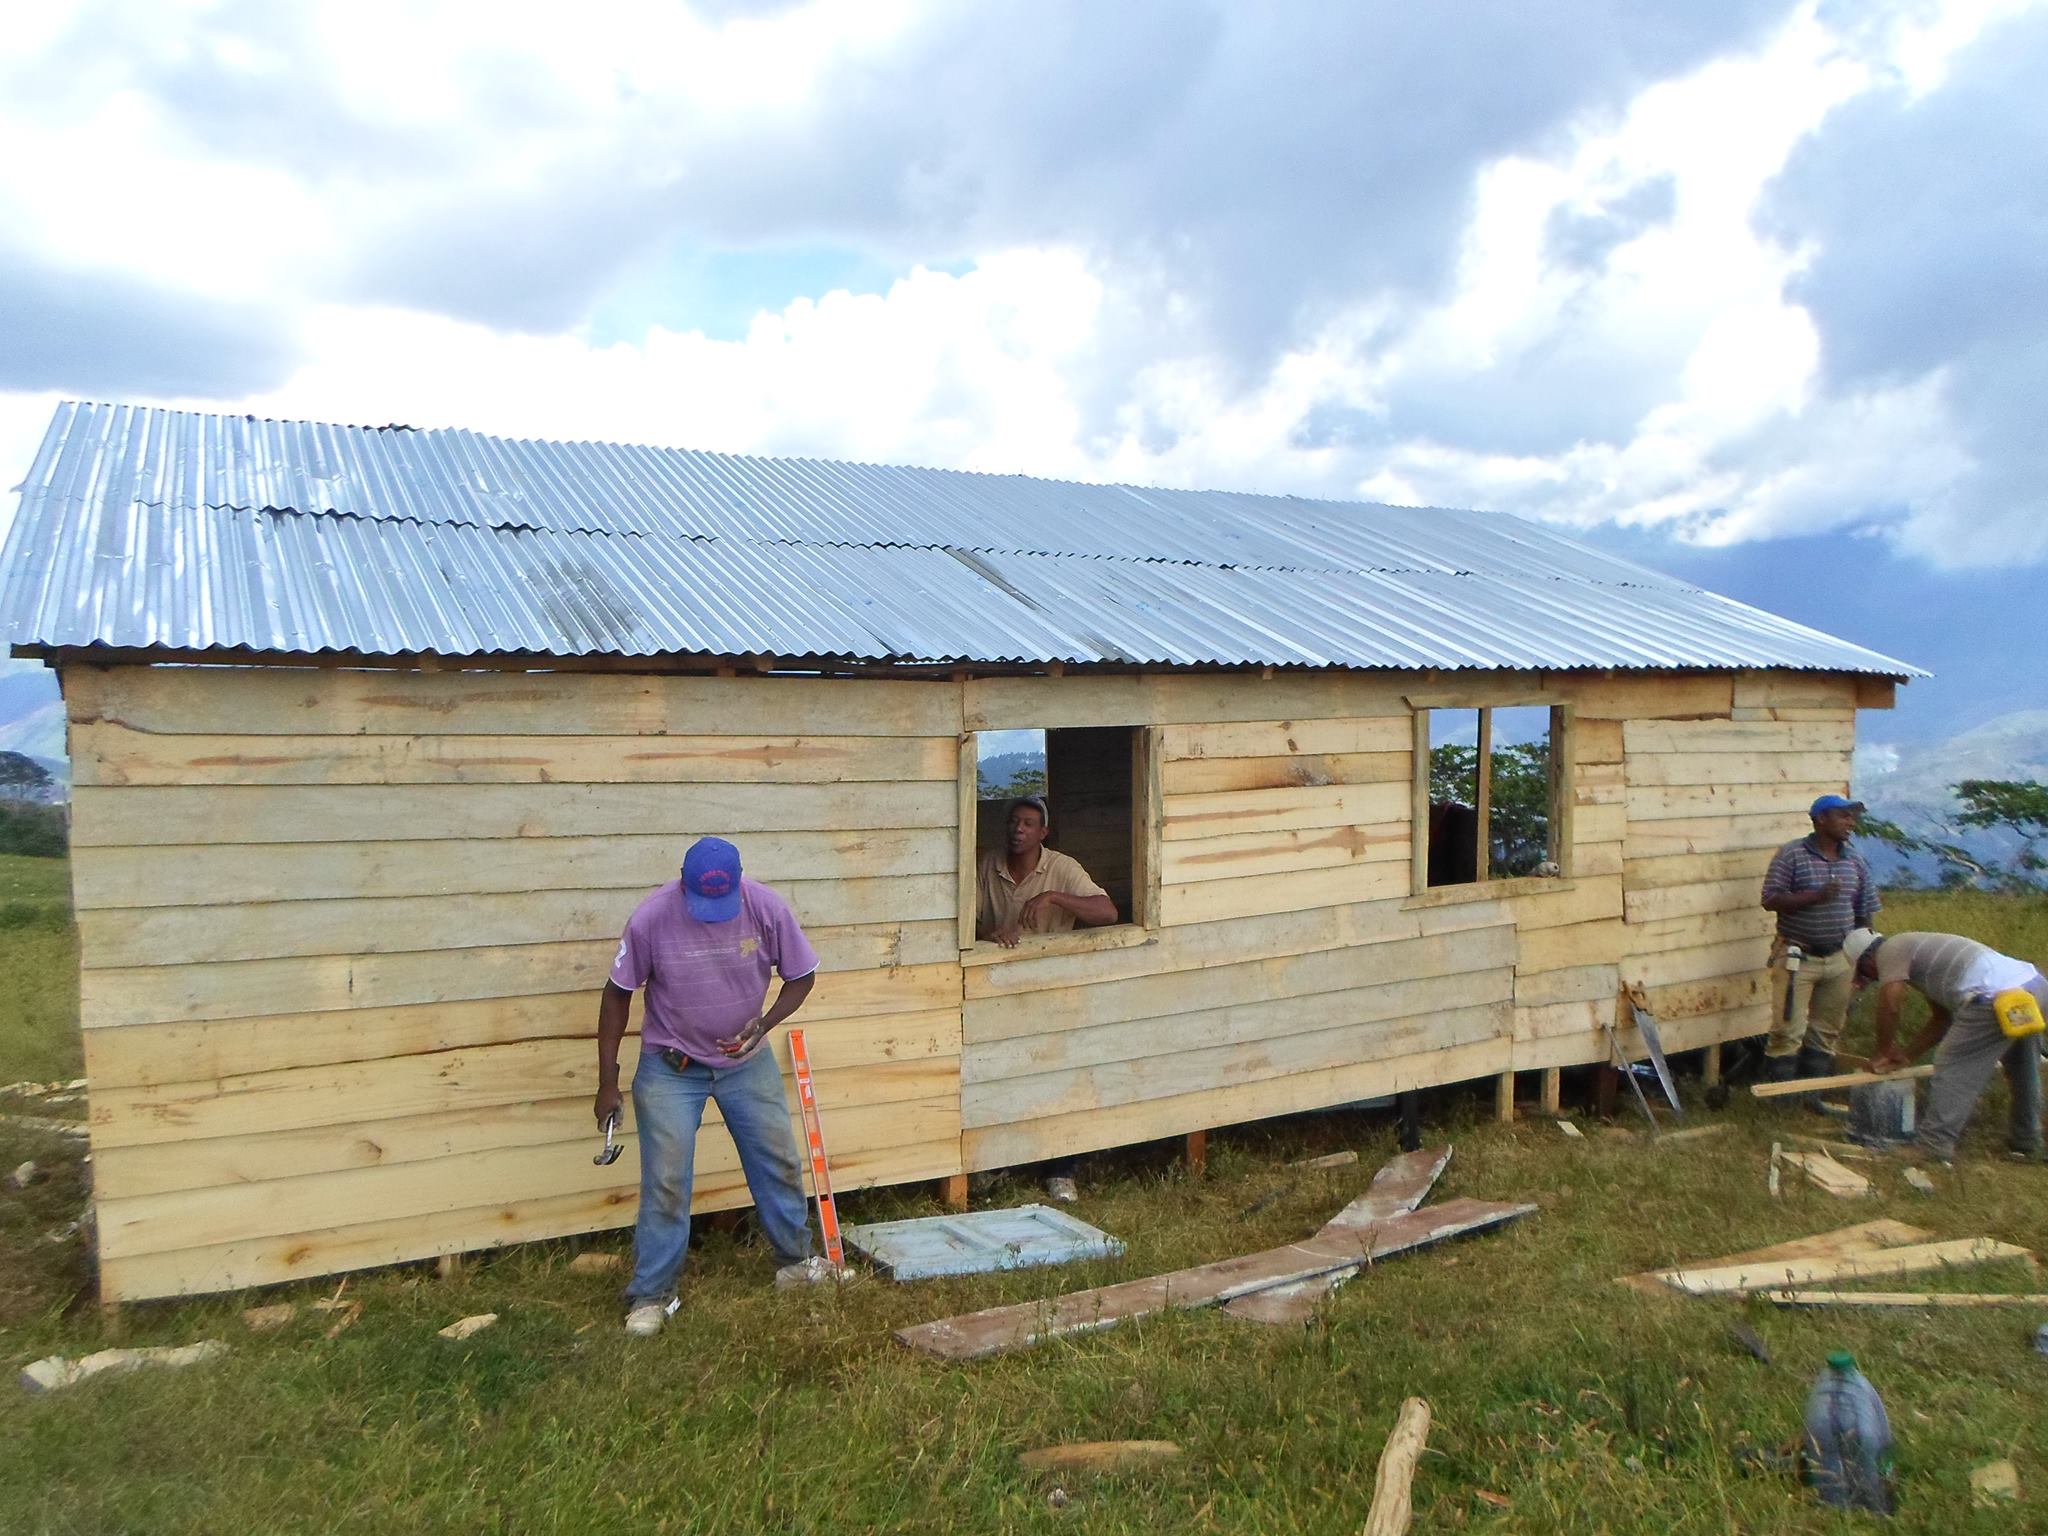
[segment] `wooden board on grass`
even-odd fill
[[[1900,1247],[1928,1242],[1934,1238],[1932,1231],[1889,1219],[1880,1219],[1706,1261],[1704,1267],[1717,1267],[1768,1260],[1799,1259]],[[1617,1282],[1650,1295],[1669,1296],[1675,1293],[1660,1280],[1661,1271],[1654,1270],[1619,1277]]]
[[[1797,1288],[1819,1281],[1887,1277],[1977,1265],[2004,1259],[2032,1259],[2030,1250],[1988,1238],[1971,1238],[1820,1257],[1754,1261],[1727,1265],[1678,1268],[1662,1272],[1658,1278],[1673,1288],[1695,1296],[1738,1294],[1769,1288]]]
[[[907,1345],[947,1359],[970,1360],[1024,1348],[1058,1337],[1107,1329],[1123,1321],[1172,1308],[1187,1309],[1211,1305],[1263,1289],[1340,1271],[1353,1271],[1375,1261],[1462,1234],[1496,1226],[1537,1210],[1533,1204],[1498,1204],[1465,1199],[1402,1216],[1358,1232],[1322,1235],[1305,1241],[1212,1264],[1075,1293],[1047,1301],[1000,1307],[898,1330],[894,1336]]]

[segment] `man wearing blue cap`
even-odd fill
[[[1848,845],[1864,804],[1830,793],[1816,799],[1810,807],[1813,834],[1782,847],[1772,859],[1762,887],[1761,906],[1777,914],[1777,937],[1772,952],[1772,1026],[1766,1048],[1765,1080],[1775,1082],[1834,1073],[1836,1049],[1854,992],[1853,968],[1842,948],[1851,930],[1870,927],[1881,903],[1867,862]]]
[[[626,1292],[628,1333],[655,1335],[679,1304],[674,1290],[688,1247],[695,1144],[707,1098],[718,1104],[777,1263],[794,1278],[810,1279],[808,1209],[778,1063],[762,1042],[810,995],[819,961],[787,902],[773,890],[742,875],[738,849],[720,838],[703,838],[688,849],[680,880],[665,883],[643,899],[626,925],[599,1008],[599,1083],[594,1110],[600,1126],[621,1107],[617,1060],[634,989],[646,988],[640,1059],[631,1081],[641,1165],[641,1195],[635,1234],[635,1270]],[[771,973],[783,980],[774,1002],[763,1011]]]

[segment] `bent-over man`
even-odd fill
[[[1832,794],[1819,797],[1810,806],[1812,834],[1782,847],[1772,859],[1762,887],[1761,905],[1777,915],[1777,935],[1771,952],[1772,1022],[1763,1074],[1768,1082],[1831,1075],[1835,1070],[1835,1054],[1854,992],[1852,967],[1841,951],[1850,930],[1869,927],[1882,903],[1867,863],[1849,844],[1863,803]],[[1796,969],[1787,964],[1790,949],[1801,951]]]
[[[1104,926],[1119,921],[1114,902],[1075,859],[1044,845],[1049,834],[1049,815],[1043,798],[1032,794],[1013,801],[1007,813],[1005,847],[990,852],[981,862],[978,881],[977,936],[1014,948],[1024,934],[1062,933],[1079,926]]]
[[[1885,936],[1858,929],[1846,943],[1859,983],[1879,986],[1871,1071],[1894,1071],[1912,1062],[1939,1042],[1924,1116],[1908,1156],[1947,1162],[1953,1159],[1960,1137],[1996,1067],[2003,1065],[2010,1089],[2009,1149],[2018,1156],[2037,1157],[2041,1150],[2040,1032],[2008,1036],[2000,1012],[2017,1022],[2026,1009],[2021,994],[2031,998],[2034,1018],[2048,1008],[2048,984],[2034,965],[1959,935],[1908,932]],[[1906,989],[1919,990],[1931,1008],[1929,1022],[1909,1044],[1894,1044]]]
[[[779,1068],[765,1041],[810,995],[819,960],[786,901],[773,890],[742,875],[738,849],[720,838],[703,838],[688,849],[680,878],[651,891],[628,920],[601,1002],[598,1033],[599,1083],[593,1112],[601,1125],[621,1107],[617,1059],[634,989],[646,988],[640,1059],[631,1081],[642,1176],[633,1275],[626,1289],[627,1332],[653,1336],[677,1309],[676,1283],[688,1249],[695,1145],[707,1099],[718,1103],[778,1267],[795,1279],[812,1280],[807,1202]],[[770,972],[783,979],[776,999],[764,1010]]]

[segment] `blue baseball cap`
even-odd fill
[[[1863,802],[1832,794],[1827,794],[1819,797],[1811,804],[1809,817],[1817,817],[1827,812],[1841,810],[1864,811],[1866,808]]]
[[[725,923],[738,915],[742,901],[740,855],[734,844],[719,838],[707,837],[699,840],[688,849],[682,869],[682,885],[687,911],[696,920],[709,923]]]

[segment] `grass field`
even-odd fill
[[[2048,1169],[1999,1159],[2003,1091],[1995,1088],[1937,1198],[1914,1195],[1885,1167],[1880,1198],[1851,1205],[1791,1181],[1776,1202],[1764,1190],[1769,1143],[1826,1123],[1739,1098],[1716,1139],[1658,1149],[1581,1114],[1581,1141],[1542,1118],[1492,1125],[1489,1092],[1433,1094],[1430,1135],[1458,1146],[1440,1195],[1535,1200],[1542,1210],[1515,1228],[1392,1262],[1341,1290],[1312,1328],[1274,1329],[1207,1312],[1174,1315],[964,1368],[910,1354],[887,1330],[963,1310],[1216,1259],[1306,1235],[1357,1190],[1394,1141],[1383,1120],[1344,1113],[1245,1127],[1213,1137],[1207,1176],[1188,1177],[1162,1146],[1085,1163],[1082,1216],[1127,1239],[1123,1260],[1079,1268],[896,1287],[869,1277],[839,1292],[774,1293],[758,1246],[708,1233],[693,1254],[682,1314],[659,1340],[629,1341],[619,1332],[614,1280],[569,1274],[576,1243],[534,1245],[475,1260],[450,1281],[421,1266],[355,1277],[363,1318],[332,1341],[304,1304],[333,1286],[289,1287],[254,1299],[300,1301],[300,1316],[279,1334],[251,1335],[238,1320],[247,1295],[129,1309],[125,1343],[228,1339],[231,1357],[190,1371],[112,1379],[33,1401],[0,1387],[0,1529],[38,1531],[840,1531],[1350,1532],[1363,1522],[1382,1440],[1403,1396],[1429,1398],[1436,1418],[1415,1488],[1418,1532],[1825,1532],[1865,1528],[1824,1511],[1787,1477],[1741,1473],[1734,1450],[1794,1435],[1806,1387],[1829,1349],[1851,1348],[1887,1399],[1899,1437],[1900,1533],[2048,1530],[2048,1361],[2032,1349],[2033,1311],[1781,1313],[1764,1304],[1641,1296],[1612,1278],[1889,1215],[1949,1236],[1992,1235],[2048,1251]],[[8,1364],[103,1346],[80,1245],[38,1239],[77,1214],[81,1180],[56,1140],[8,1129],[0,1158],[58,1160],[56,1176],[7,1199],[0,1225],[0,1349]],[[66,935],[35,921],[0,929],[0,1078],[64,1075],[74,1060]],[[1885,926],[1948,928],[2048,961],[2048,900],[1895,896]],[[1163,1470],[1074,1482],[1061,1509],[1016,1453],[1051,1442],[1097,1438],[1174,1439],[1186,1454]],[[2023,1505],[1973,1512],[1969,1469],[2000,1456],[2018,1465]],[[45,906],[62,894],[61,866],[0,872],[6,900]],[[849,1199],[853,1220],[934,1210],[921,1190]],[[1947,1277],[1950,1288],[2048,1289],[2017,1265]],[[1361,1151],[1359,1168],[1292,1174],[1285,1160],[1346,1146]],[[433,1336],[449,1320],[487,1310],[502,1322],[463,1344]],[[1767,1340],[1777,1364],[1761,1365],[1727,1338],[1739,1318]],[[1011,1182],[987,1198],[1021,1203],[1031,1190]],[[582,1245],[623,1251],[623,1233]]]

